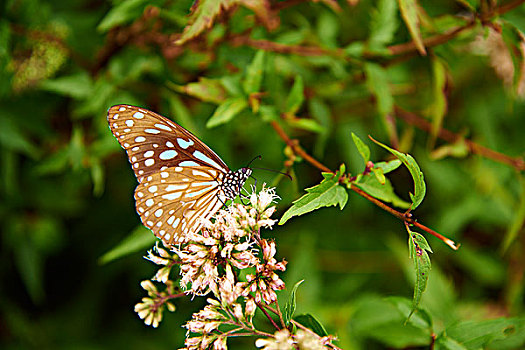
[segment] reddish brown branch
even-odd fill
[[[319,337],[319,335],[314,332],[310,329],[304,326],[298,322],[292,319],[291,318],[290,323],[292,323],[297,327],[302,329],[307,332],[312,334],[314,336]],[[264,305],[264,309],[265,308],[269,310],[273,313],[277,315],[280,315],[280,310],[275,309],[272,307],[268,305]],[[324,344],[325,345],[335,350],[343,350],[330,342],[333,340],[331,338],[329,342]],[[267,314],[266,311],[265,314]]]
[[[279,124],[279,123],[275,121],[271,121],[271,125],[277,133],[285,142],[292,150],[295,154],[301,157],[314,166],[322,171],[327,172],[333,172],[332,170],[321,163],[311,156],[305,151],[302,148],[297,140],[293,140],[289,138],[289,137]]]
[[[467,146],[470,153],[477,154],[501,163],[507,164],[515,168],[516,170],[521,171],[525,170],[525,160],[521,157],[511,157],[478,144],[470,140],[466,140],[464,141]],[[398,106],[395,106],[395,110],[396,116],[401,118],[407,123],[427,132],[428,133],[432,132],[432,124],[426,120],[413,113],[407,111]],[[461,136],[446,129],[441,128],[438,132],[437,136],[442,139],[450,143],[453,143],[461,139]]]
[[[497,14],[500,15],[512,10],[525,2],[525,0],[518,0],[516,1],[510,2],[506,4],[504,4],[498,7],[496,11]]]
[[[338,56],[342,56],[342,50],[329,50],[315,46],[310,46],[288,45],[274,42],[267,40],[260,40],[252,39],[247,35],[239,35],[237,36],[233,36],[229,41],[232,46],[239,46],[244,45],[259,49],[266,51],[276,52],[286,54],[295,54],[305,56],[320,56],[325,55]]]
[[[406,213],[399,212],[377,199],[371,196],[365,192],[354,186],[351,186],[350,189],[378,206],[379,207],[407,223],[413,225],[426,232],[438,238],[455,250],[457,250],[459,246],[453,241],[433,230],[418,222]],[[296,154],[304,159],[315,167],[325,172],[336,173],[327,167],[308,154],[299,144],[298,140],[292,140],[276,121],[272,121],[271,124],[281,138],[292,150]]]
[[[264,305],[260,303],[256,303],[259,308],[265,315],[270,322],[276,329],[276,330],[280,330],[279,326],[277,325],[273,319],[268,313],[265,308],[265,305]]]
[[[384,203],[368,194],[355,186],[351,186],[351,190],[372,202],[384,210],[388,212],[398,218],[402,220],[406,223],[417,227],[422,230],[436,237],[441,240],[453,249],[456,250],[460,247],[455,242],[435,231],[421,224],[415,220],[406,213],[400,212],[390,207]]]
[[[466,24],[452,29],[444,33],[423,39],[423,45],[427,48],[439,45],[444,43],[452,39],[465,30],[470,28],[474,26],[475,22],[473,19]],[[416,53],[418,50],[414,42],[411,41],[406,43],[389,46],[388,49],[392,55],[399,55],[403,54]]]

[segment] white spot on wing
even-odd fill
[[[163,152],[159,155],[160,160],[161,159],[164,160],[168,160],[173,158],[177,156],[179,154],[174,150],[167,150]]]
[[[192,153],[194,154],[193,155],[200,160],[201,160],[215,167],[215,168],[222,169],[222,167],[213,160],[208,157],[201,152],[200,151],[196,151]]]
[[[210,190],[210,187],[207,187],[199,191],[194,192],[190,192],[186,193],[185,197],[191,198],[199,195]]]
[[[154,162],[154,159],[150,158],[148,159],[144,162],[146,166],[150,166],[154,164],[155,160]]]
[[[163,211],[162,209],[157,209],[159,210],[156,210],[154,214],[156,217],[160,217],[162,215]]]
[[[123,111],[127,109],[125,107],[121,107],[120,106],[119,111]],[[117,113],[117,115],[118,115],[118,114]]]
[[[185,185],[168,185],[165,190],[166,191],[168,192],[182,190],[188,187]]]
[[[134,121],[130,119],[127,119],[129,120],[125,120],[127,121],[125,122],[128,127],[132,127],[134,125]]]
[[[145,204],[149,207],[150,207],[154,204],[154,200],[150,198],[151,199],[146,200]]]
[[[181,148],[187,149],[190,146],[194,144],[194,143],[191,139],[187,141],[181,138],[177,138],[177,142]]]
[[[157,192],[158,188],[156,185],[152,185],[154,186],[150,186],[148,189],[149,192],[153,193]]]
[[[160,129],[162,129],[167,131],[171,131],[173,130],[169,127],[163,124],[158,123],[157,122],[154,126]]]
[[[145,137],[141,136],[139,136],[135,138],[135,142],[144,142],[146,140]]]
[[[147,158],[149,158],[153,156],[154,155],[154,151],[148,150],[150,151],[146,151],[144,154],[144,157]]]
[[[160,132],[159,130],[155,129],[151,129],[147,128],[149,129],[144,129],[144,132],[154,134],[159,134]]]
[[[173,148],[174,146],[174,144],[172,142],[168,141],[166,143],[167,148],[168,147]]]
[[[200,176],[208,178],[210,178],[210,175],[208,173],[197,170],[192,170],[192,174],[196,176]]]
[[[141,119],[144,117],[144,114],[140,112],[135,112],[133,115],[134,118]]]
[[[214,187],[218,185],[218,182],[214,181],[209,181],[207,182],[195,182],[191,183],[192,188],[193,187],[202,186],[209,186]]]
[[[178,165],[182,167],[187,166],[199,166],[199,164],[193,161],[184,161],[178,164]],[[181,171],[176,169],[175,169],[177,171]]]
[[[180,198],[182,194],[182,192],[175,192],[171,193],[162,195],[162,198],[165,199],[170,200],[174,200]]]

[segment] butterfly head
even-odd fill
[[[224,177],[223,182],[221,186],[224,193],[227,199],[233,200],[240,192],[246,180],[250,177],[252,173],[252,168],[244,167],[239,169],[235,171],[229,171]]]

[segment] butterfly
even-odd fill
[[[217,154],[190,132],[167,118],[146,109],[129,105],[114,105],[108,111],[107,118],[110,129],[120,144],[126,151],[133,170],[139,182],[134,195],[137,211],[143,224],[168,246],[183,242],[192,234],[198,232],[202,226],[202,219],[209,219],[229,200],[233,200],[240,192],[245,182],[252,173],[252,169],[245,167],[233,172]]]

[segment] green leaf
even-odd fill
[[[431,267],[430,259],[427,252],[432,252],[432,251],[425,238],[420,233],[409,231],[409,242],[408,240],[410,256],[413,260],[416,275],[413,300],[412,305],[412,309],[408,317],[409,319],[415,310],[416,311],[420,303],[423,294],[426,288]]]
[[[464,137],[460,137],[453,143],[449,144],[445,144],[433,150],[430,155],[431,159],[438,160],[444,158],[448,156],[459,158],[466,157],[469,153],[469,147]]]
[[[388,0],[381,0],[377,2],[377,7],[371,11],[370,32],[368,41],[369,45],[372,50],[380,49],[393,41],[394,36],[399,24],[397,16],[397,11],[398,5],[396,1]]]
[[[0,144],[4,147],[11,150],[20,152],[34,159],[36,159],[40,156],[41,152],[29,139],[23,132],[19,127],[18,124],[14,123],[6,114],[0,114]]]
[[[93,184],[93,194],[95,197],[99,197],[103,194],[104,190],[104,169],[102,164],[98,158],[91,157],[91,176]]]
[[[398,0],[401,14],[404,21],[409,30],[410,34],[415,45],[421,55],[426,55],[426,51],[423,42],[419,26],[420,24],[417,7],[418,5],[416,0]]]
[[[349,316],[350,321],[349,328],[357,339],[362,338],[370,338],[380,342],[385,345],[382,348],[388,347],[397,349],[412,348],[419,346],[428,346],[431,340],[432,329],[428,325],[424,318],[419,318],[416,320],[403,323],[406,319],[406,312],[400,307],[399,302],[375,296],[368,296],[354,302],[352,315]]]
[[[302,314],[295,317],[294,316],[294,320],[299,323],[315,332],[318,335],[322,337],[327,336],[328,336],[328,333],[325,328],[313,315],[309,314]]]
[[[279,118],[279,113],[276,107],[274,106],[267,105],[263,105],[259,107],[259,113],[263,121],[267,122],[280,119]]]
[[[293,202],[293,206],[288,209],[283,215],[278,225],[282,225],[292,217],[302,215],[323,207],[335,206],[339,205],[342,211],[347,201],[348,195],[345,189],[339,185],[339,179],[344,172],[344,165],[342,169],[335,174],[329,173],[322,173],[325,178],[319,185],[306,189],[307,193],[297,200]]]
[[[255,55],[252,61],[246,70],[246,75],[243,84],[244,93],[249,94],[259,91],[262,81],[264,72],[265,62],[265,51],[259,50]]]
[[[400,160],[402,161],[409,171],[413,179],[414,183],[414,194],[410,193],[410,197],[413,204],[412,209],[417,208],[423,200],[425,196],[426,191],[426,187],[423,174],[414,158],[411,155],[402,153],[387,146],[377,141],[370,137],[373,142],[384,148],[390,152]]]
[[[375,97],[377,110],[382,119],[383,124],[389,136],[392,136],[395,132],[391,123],[387,122],[387,117],[392,113],[394,104],[393,96],[392,95],[389,84],[389,78],[385,69],[379,65],[374,63],[366,63],[364,67],[366,76],[366,85],[371,94]]]
[[[429,313],[422,309],[418,309],[418,312],[411,317],[406,323],[418,328],[428,330],[432,330],[432,318]],[[391,296],[386,298],[385,299],[394,305],[405,318],[412,312],[412,302],[409,298]]]
[[[461,322],[453,326],[446,328],[444,333],[449,337],[453,339],[468,349],[515,349],[522,348],[525,343],[525,317],[517,317],[515,318],[499,318],[490,320],[474,321],[467,321]],[[502,346],[507,342],[511,346]]]
[[[298,75],[295,78],[294,84],[288,96],[286,103],[286,107],[285,112],[294,116],[301,106],[304,101],[304,88],[302,76]]]
[[[228,122],[241,112],[248,107],[248,101],[243,97],[237,97],[228,99],[218,106],[218,107],[208,121],[206,125],[209,129],[217,126]]]
[[[40,304],[44,300],[45,294],[43,277],[44,275],[44,267],[42,254],[30,240],[24,241],[23,239],[13,251],[14,255],[14,259],[20,274],[22,280],[32,301],[36,304]]]
[[[378,177],[374,174],[368,174],[358,178],[357,182],[353,182],[350,184],[359,188],[371,196],[380,200],[387,203],[392,203],[395,207],[407,209],[411,204],[407,202],[398,197],[395,193],[392,185],[389,179],[385,178],[383,184]]]
[[[504,254],[511,245],[517,238],[519,234],[522,227],[524,227],[525,219],[525,180],[520,176],[521,187],[521,191],[519,203],[517,210],[515,210],[513,219],[505,234],[505,236],[503,240],[501,249]]]
[[[386,181],[386,179],[383,172],[381,168],[377,168],[375,167],[371,169],[372,172],[375,176],[378,181],[381,185],[385,185]]]
[[[432,148],[439,133],[440,128],[441,129],[444,117],[447,111],[447,98],[446,94],[447,80],[447,72],[445,63],[438,57],[432,54],[432,74],[433,78],[432,85],[432,91],[433,99],[429,108],[432,121],[431,140]]]
[[[197,36],[207,29],[211,28],[217,16],[231,7],[235,5],[238,2],[234,0],[201,0],[196,2],[192,8],[192,12],[190,16],[189,23],[185,28],[180,38],[174,43],[181,45],[187,41]]]
[[[221,77],[220,80],[221,83],[224,88],[229,96],[236,97],[244,97],[245,95],[243,92],[242,84],[241,82],[241,78],[242,78],[240,74],[235,74],[233,75],[229,75]]]
[[[152,246],[156,240],[155,236],[152,234],[150,230],[141,225],[140,225],[130,233],[130,235],[124,239],[117,245],[99,258],[99,264],[105,264],[117,259]]]
[[[93,83],[89,75],[85,72],[81,72],[73,75],[60,77],[52,80],[46,80],[41,83],[39,87],[44,90],[56,93],[61,95],[68,96],[78,99],[85,98],[89,96],[92,92],[93,88]]]
[[[501,35],[506,45],[514,66],[514,77],[513,82],[515,93],[519,91],[524,68],[525,55],[522,49],[523,38],[523,34],[520,30],[510,23],[506,21],[502,21],[501,31]]]
[[[468,350],[467,348],[458,342],[451,338],[443,334],[439,336],[438,336],[435,343],[434,349],[437,350]]]
[[[201,101],[214,103],[219,104],[226,100],[227,94],[225,89],[221,81],[216,79],[211,79],[200,77],[198,82],[189,83],[183,86],[178,85],[171,83],[168,84],[168,87],[178,92],[181,92],[194,97],[201,100]]]
[[[133,20],[139,17],[143,12],[146,5],[151,2],[147,0],[126,0],[111,9],[102,20],[97,27],[98,32],[105,32],[114,27],[120,25],[124,24]]]
[[[299,280],[293,287],[288,300],[285,306],[283,315],[285,323],[288,327],[288,325],[294,314],[296,309],[296,292],[299,286],[300,285],[305,281],[303,280]]]
[[[380,162],[374,163],[374,168],[378,168],[382,169],[384,175],[395,170],[403,163],[398,159],[395,159],[387,162]]]
[[[363,159],[365,165],[367,164],[370,158],[370,150],[368,146],[356,135],[352,132],[352,136],[354,143],[357,147],[358,151]]]
[[[316,120],[311,119],[299,118],[295,118],[293,119],[287,120],[287,123],[291,126],[296,128],[305,130],[317,133],[321,133],[325,132],[325,128],[319,124]]]

